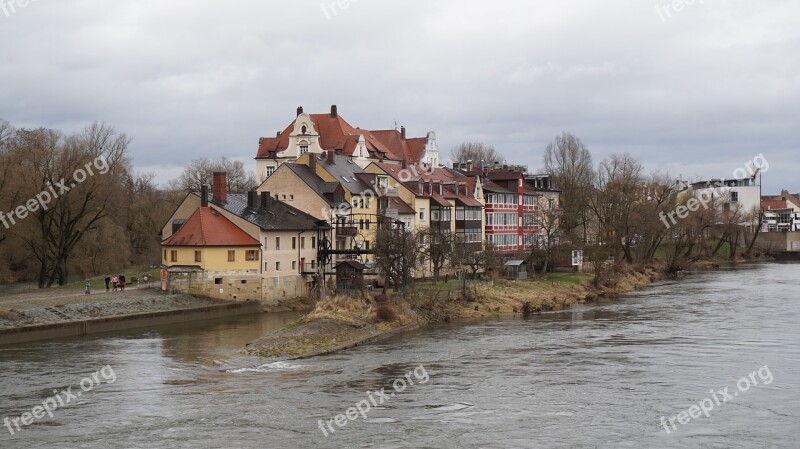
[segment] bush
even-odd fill
[[[397,320],[397,313],[393,307],[387,302],[383,301],[378,304],[376,308],[376,316],[379,321],[384,322],[392,322]]]
[[[19,317],[17,313],[13,311],[0,311],[0,319],[4,319],[10,321],[15,321],[19,319]]]

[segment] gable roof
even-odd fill
[[[317,219],[310,215],[285,203],[271,197],[268,209],[260,209],[260,200],[256,208],[248,207],[247,194],[228,194],[226,203],[218,202],[213,198],[213,194],[209,191],[208,202],[257,226],[263,231],[307,231],[317,229],[316,224]],[[199,192],[192,193],[199,197]]]
[[[172,236],[162,243],[164,246],[217,247],[250,246],[261,247],[260,242],[252,237],[217,211],[209,208],[202,207],[197,209],[177,231]]]
[[[397,161],[406,160],[411,163],[418,163],[424,154],[428,138],[424,137],[403,139],[401,132],[397,130],[382,130],[372,131],[351,126],[338,112],[334,115],[329,113],[321,114],[306,114],[310,119],[319,135],[319,143],[324,151],[338,151],[345,156],[352,156],[360,138],[363,137],[366,146],[372,157]],[[298,116],[281,132],[275,137],[264,137],[259,140],[259,146],[256,159],[269,159],[271,154],[275,159],[278,152],[288,149],[290,137],[300,116]]]

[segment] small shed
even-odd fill
[[[522,280],[528,279],[527,268],[528,263],[524,260],[512,259],[505,262],[503,268],[503,272],[505,277],[509,279]]]
[[[367,267],[359,261],[351,260],[339,262],[335,267],[338,290],[361,290],[364,286],[364,272]]]

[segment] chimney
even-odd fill
[[[471,159],[467,161],[467,166],[466,168],[467,172],[472,172],[473,168],[473,159],[472,161]]]
[[[248,191],[247,197],[248,201],[248,208],[253,209],[257,208],[256,207],[257,196],[257,192],[253,190],[254,191]]]
[[[338,109],[337,105],[332,105],[331,108],[331,117],[333,118],[337,118],[338,116]]]
[[[276,133],[276,137],[280,137],[281,133],[281,131],[277,131]]]
[[[297,109],[297,116],[298,116],[304,113],[303,107],[301,106],[300,105]]]
[[[334,164],[335,162],[335,152],[330,150],[328,151],[327,152],[327,163],[330,164]]]
[[[227,202],[227,172],[213,172],[213,199],[220,202],[225,203]]]
[[[312,173],[316,173],[317,157],[314,153],[309,153],[309,162],[308,166]]]
[[[269,209],[271,197],[271,193],[267,191],[268,192],[261,192],[261,209],[265,210]]]
[[[200,193],[201,199],[201,207],[206,208],[208,207],[208,186],[206,185],[202,185],[201,188],[201,195]]]
[[[403,170],[408,169],[408,159],[405,157],[404,156],[401,166]]]
[[[402,140],[406,140],[406,128],[403,126],[401,126],[401,131],[400,129],[401,135]]]
[[[459,168],[459,163],[457,162],[453,162],[453,169],[456,170]]]

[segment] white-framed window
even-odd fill
[[[426,210],[425,208],[420,208],[419,213],[419,219],[423,221],[425,220],[425,216]]]
[[[276,168],[274,167],[267,167],[265,171],[266,176],[267,178],[271,176],[275,172]]]
[[[309,152],[309,145],[300,145],[300,153],[301,155],[305,154]]]

